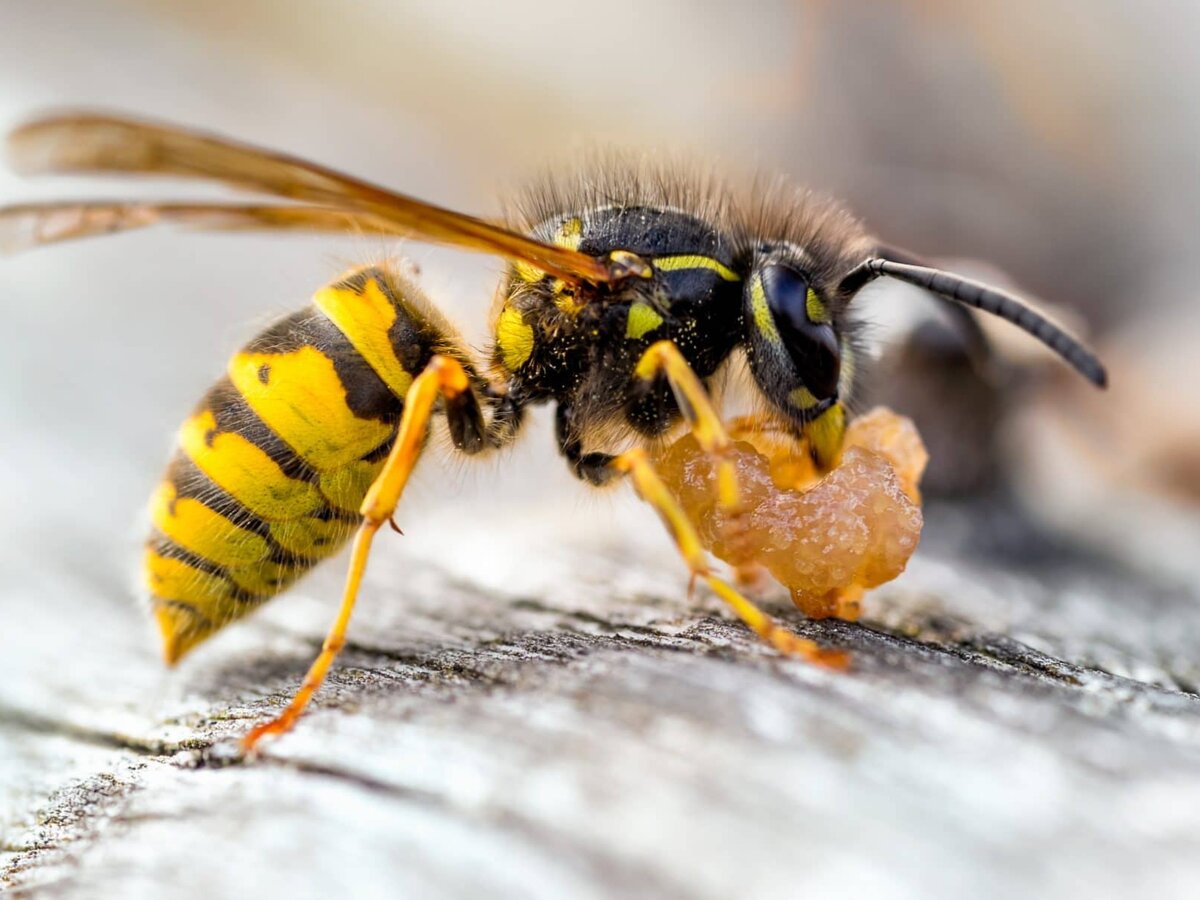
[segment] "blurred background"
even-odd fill
[[[8,125],[45,106],[105,107],[192,123],[307,156],[455,208],[495,214],[506,189],[597,144],[686,153],[733,169],[781,172],[844,199],[884,240],[1038,296],[1100,345],[1113,373],[1111,392],[1093,395],[1022,335],[986,321],[1001,361],[984,374],[964,356],[962,341],[923,298],[893,286],[876,286],[859,304],[885,358],[872,397],[914,414],[935,452],[927,487],[951,495],[1009,485],[1029,496],[1066,478],[1071,488],[1031,512],[1152,568],[1181,569],[1178,546],[1161,555],[1125,515],[1169,516],[1189,539],[1200,541],[1193,512],[1200,499],[1195,305],[1199,122],[1195,109],[1200,64],[1191,49],[1200,9],[1174,2],[908,2],[611,3],[598,15],[571,3],[290,3],[218,0],[201,5],[115,0],[42,5],[3,2],[0,119]],[[380,241],[146,234],[46,251],[6,261],[1,276],[8,320],[3,357],[8,454],[87,439],[90,459],[113,485],[112,458],[128,465],[126,486],[150,484],[167,434],[239,341],[347,265],[399,252]],[[495,262],[416,246],[401,248],[427,271],[428,287],[481,344]],[[55,502],[19,455],[6,467],[5,504],[15,509]],[[66,193],[110,195],[124,186],[19,182],[4,173],[0,186],[7,200]],[[79,491],[96,490],[97,478],[74,467],[55,478],[80,477]],[[78,493],[59,490],[73,508]]]
[[[931,449],[929,531],[953,551],[961,527],[980,507],[1004,511],[977,539],[1015,556],[1065,543],[1165,589],[1191,591],[1200,572],[1200,252],[1200,105],[1200,5],[1169,0],[917,0],[540,3],[219,0],[187,5],[159,0],[0,0],[0,127],[48,107],[97,107],[174,120],[298,154],[453,208],[494,216],[507,190],[547,163],[561,163],[597,144],[686,153],[734,169],[779,172],[843,198],[883,240],[1040,298],[1097,345],[1111,370],[1111,391],[1095,393],[1031,341],[1003,324],[983,323],[995,358],[981,366],[955,323],[915,291],[877,283],[860,298],[879,359],[873,397],[916,417]],[[416,261],[427,289],[480,345],[499,263],[439,249],[362,239],[145,233],[36,251],[0,263],[0,510],[0,655],[34,700],[70,695],[80,676],[62,661],[100,640],[111,654],[87,670],[95,682],[131,699],[159,680],[148,631],[128,609],[141,512],[179,421],[245,338],[351,264],[402,254]],[[635,533],[672,559],[650,516],[625,497],[591,497],[557,460],[545,416],[506,459],[472,468],[432,461],[421,475],[404,520],[408,533],[457,528],[485,496],[549,541]],[[0,171],[2,201],[56,196],[220,196],[198,185],[19,180]],[[504,535],[487,537],[497,581],[517,577],[504,561]],[[63,616],[62,596],[95,590],[94,605]],[[449,552],[418,533],[408,545],[415,556]],[[327,571],[301,593],[315,598],[339,579]],[[291,606],[324,621],[326,605]]]

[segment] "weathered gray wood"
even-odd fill
[[[462,491],[453,471],[425,475],[400,514],[408,537],[384,539],[347,652],[312,715],[251,767],[232,760],[224,744],[283,703],[316,649],[339,586],[336,564],[167,675],[128,584],[140,531],[129,524],[152,485],[170,431],[244,337],[353,262],[404,252],[425,265],[425,286],[481,343],[493,263],[378,243],[143,235],[7,260],[0,268],[0,833],[0,892],[39,897],[397,896],[540,896],[1195,897],[1200,875],[1200,555],[1117,497],[1106,511],[1103,547],[1130,534],[1126,558],[1156,544],[1186,589],[1033,539],[1012,518],[941,509],[905,578],[868,598],[864,626],[791,624],[855,650],[856,670],[840,677],[770,655],[703,593],[687,602],[682,571],[647,511],[628,500],[586,502],[551,452],[547,429]],[[1078,22],[1080,3],[976,3],[934,22],[924,5],[766,4],[734,17],[719,4],[627,4],[587,31],[570,15],[463,16],[455,3],[409,16],[396,4],[104,3],[8,3],[0,30],[1,112],[7,124],[44,105],[117,107],[269,142],[440,202],[487,214],[496,179],[517,180],[546,155],[566,163],[587,135],[768,163],[841,193],[885,235],[915,249],[996,255],[1028,289],[1142,326],[1153,310],[1191,309],[1195,284],[1194,59],[1181,4]],[[1130,363],[1159,365],[1141,393],[1103,399],[1115,416],[1091,435],[1152,432],[1187,409],[1168,337],[1192,360],[1195,329],[1175,318],[1114,368],[1114,387],[1130,383]],[[983,437],[939,394],[923,399],[950,422],[948,448],[982,460]],[[16,183],[0,171],[4,200],[75,193],[78,185]],[[1074,458],[1038,482],[1040,510],[1054,511]],[[365,52],[331,52],[332,32],[370,36]],[[955,122],[953,141],[931,140],[930,122]],[[628,24],[659,41],[651,56]],[[1047,433],[1034,430],[1020,440],[1041,449]]]
[[[113,647],[42,664],[42,683],[21,682],[7,662],[2,691],[6,813],[0,884],[39,896],[222,896],[267,889],[298,895],[704,896],[1191,896],[1200,873],[1200,708],[1195,599],[1057,552],[1012,559],[979,556],[978,541],[995,547],[995,531],[953,509],[935,512],[926,546],[902,581],[871,596],[865,626],[808,623],[776,604],[798,630],[855,651],[855,671],[840,676],[771,655],[705,595],[688,603],[679,570],[643,511],[633,502],[565,518],[535,507],[502,531],[431,513],[415,538],[385,542],[347,650],[311,716],[251,765],[237,759],[228,742],[285,700],[316,648],[339,573],[326,569],[300,594],[201,652],[162,686],[136,612],[111,595],[98,609],[69,604],[88,582],[62,578],[52,618],[89,636],[68,646],[112,640]],[[630,533],[585,547],[589,518]],[[437,545],[456,532],[459,548]]]

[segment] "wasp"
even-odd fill
[[[495,255],[508,261],[493,305],[490,346],[481,360],[412,279],[385,265],[358,268],[316,292],[310,304],[270,326],[238,351],[179,431],[177,448],[151,501],[152,532],[145,546],[143,576],[169,665],[216,631],[279,593],[350,540],[352,544],[342,601],[319,654],[288,707],[242,739],[244,749],[291,728],[322,683],[344,641],[374,538],[392,520],[435,417],[444,422],[455,452],[474,457],[512,444],[531,405],[554,403],[557,447],[576,476],[597,487],[624,476],[661,517],[694,578],[705,581],[748,626],[781,651],[821,660],[823,649],[792,634],[711,570],[693,524],[655,468],[654,448],[678,426],[690,431],[713,463],[713,502],[733,514],[739,506],[737,476],[728,458],[731,438],[709,390],[735,354],[744,356],[763,417],[802,445],[819,472],[837,462],[862,358],[851,308],[856,293],[882,276],[914,285],[948,301],[998,315],[1039,339],[1098,387],[1106,384],[1105,368],[1085,345],[1014,296],[936,269],[877,241],[838,203],[798,189],[739,193],[714,180],[630,164],[548,181],[523,196],[503,224],[453,212],[298,158],[179,127],[100,114],[60,114],[33,120],[9,135],[10,159],[24,173],[95,173],[199,178],[277,199],[267,202],[44,202],[0,207],[0,236],[10,250],[170,223],[199,229],[346,232],[413,238]]]

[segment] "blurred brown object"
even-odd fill
[[[915,423],[928,448],[931,461],[921,487],[930,496],[962,495],[982,491],[996,484],[1001,476],[1000,458],[996,451],[996,436],[1012,401],[990,371],[981,347],[972,348],[972,340],[960,320],[934,317],[921,319],[913,329],[887,345],[865,388],[870,401],[903,410]]]
[[[1022,492],[1031,499],[1029,509],[1042,520],[1133,566],[1191,581],[1200,573],[1200,363],[1194,338],[1197,322],[1176,315],[1161,315],[1118,333],[1104,349],[1113,376],[1110,390],[1101,396],[1078,390],[1067,376],[1057,379],[1016,417],[1010,453]]]
[[[863,386],[866,404],[880,403],[902,410],[916,422],[930,450],[931,462],[922,487],[931,496],[967,498],[1009,485],[1013,479],[1012,467],[1024,464],[1005,450],[1013,416],[1033,399],[1040,401],[1047,387],[1073,381],[1072,374],[1039,343],[1008,323],[911,290],[895,297],[893,290],[883,301],[888,307],[873,306],[861,314],[886,319],[875,329],[880,360],[866,372]],[[1001,269],[977,259],[946,259],[935,263],[1027,298],[1036,308],[1090,342],[1088,324],[1082,317],[1052,303],[1033,299]],[[1094,400],[1104,394],[1084,386],[1079,392]]]

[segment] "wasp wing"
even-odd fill
[[[22,204],[0,207],[0,252],[14,253],[53,243],[144,228],[161,224],[172,224],[195,229],[233,231],[264,230],[292,230],[337,233],[404,235],[406,231],[391,223],[361,212],[324,207],[250,204],[122,202],[108,201],[58,201]]]
[[[178,127],[98,114],[51,115],[17,128],[9,137],[9,157],[15,170],[25,173],[119,173],[175,176],[218,181],[239,188],[296,200],[365,213],[394,227],[397,232],[416,238],[519,260],[572,282],[606,283],[641,273],[642,261],[601,259],[524,236],[471,216],[441,208],[302,159]]]

